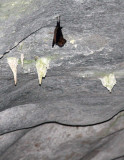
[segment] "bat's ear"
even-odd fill
[[[55,43],[53,39],[52,46],[53,49]]]
[[[68,42],[66,41],[68,40],[64,39],[64,43]]]

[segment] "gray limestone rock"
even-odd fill
[[[58,159],[63,160],[70,159],[68,160],[91,159],[96,160],[123,159],[124,152],[123,137],[123,122],[120,122],[117,117],[123,117],[124,105],[124,26],[124,0],[93,0],[50,0],[30,0],[26,1],[22,0],[0,0],[0,68],[1,72],[0,79],[0,142],[0,149],[1,159],[24,160],[32,159],[54,160]],[[63,48],[56,46],[52,49],[52,41],[57,19],[55,18],[60,15],[61,17],[61,24],[64,37],[67,41]],[[50,65],[45,78],[43,78],[41,86],[38,85],[38,77],[36,67],[36,58],[40,58],[44,57],[50,60]],[[102,84],[100,78],[113,74],[116,80],[116,84],[110,93]],[[7,62],[8,57],[14,57],[19,59],[17,69],[17,86],[15,86],[12,72]],[[118,125],[118,129],[109,126],[106,133],[106,126],[100,133],[98,137],[92,128],[97,126],[97,130],[101,130],[101,126],[108,125],[115,116],[117,119]],[[63,137],[67,131],[65,129],[72,133],[73,137],[61,140],[60,135]],[[43,142],[43,150],[34,145],[35,140],[40,143],[41,138]],[[24,64],[22,68],[20,56],[24,54]],[[87,133],[88,138],[82,136],[76,137],[78,135],[83,133]],[[111,79],[106,79],[107,85],[114,81]],[[67,125],[63,126],[51,123],[52,122]],[[53,139],[56,139],[56,144],[52,144]],[[80,131],[77,131],[76,126],[78,126]],[[113,128],[111,132],[107,131]],[[49,137],[54,138],[49,140]]]
[[[124,113],[120,113],[120,114],[114,117],[114,118],[107,122],[97,125],[82,127],[72,127],[64,126],[56,124],[47,124],[33,128],[29,130],[16,131],[12,133],[4,134],[10,138],[5,139],[5,135],[1,136],[1,139],[4,139],[5,142],[7,141],[9,146],[11,139],[12,144],[11,135],[13,138],[13,144],[6,152],[1,155],[1,160],[12,160],[10,159],[16,160],[20,159],[25,160],[34,160],[34,159],[38,160],[42,159],[43,160],[95,160],[107,160],[116,158],[123,155],[124,151],[124,146],[123,148],[124,140]],[[15,135],[20,138],[17,142],[16,138],[14,142]],[[5,145],[2,144],[1,150],[3,150]],[[22,138],[19,137],[23,134]]]

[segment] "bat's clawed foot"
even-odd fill
[[[56,17],[58,22],[60,22],[60,16],[58,16]]]

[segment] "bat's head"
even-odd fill
[[[61,38],[57,44],[59,47],[63,47],[66,42],[66,41],[63,37],[62,40]]]

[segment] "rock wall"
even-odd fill
[[[27,1],[21,0],[0,0],[0,68],[1,72],[0,79],[0,153],[0,160],[20,160],[67,160],[106,160],[123,159],[124,155],[124,133],[124,78],[124,44],[123,46],[124,38],[124,0],[105,0],[101,1],[97,0],[50,0],[31,0]],[[67,42],[62,48],[56,45],[52,49],[52,42],[57,19],[58,15],[60,17],[63,35]],[[46,58],[40,66],[46,68],[42,74],[42,79],[41,86],[39,86],[36,63],[40,59]],[[14,68],[12,72],[8,62],[13,56],[17,63],[17,67],[13,60],[11,64]],[[13,72],[17,73],[17,83],[15,87],[14,82]]]

